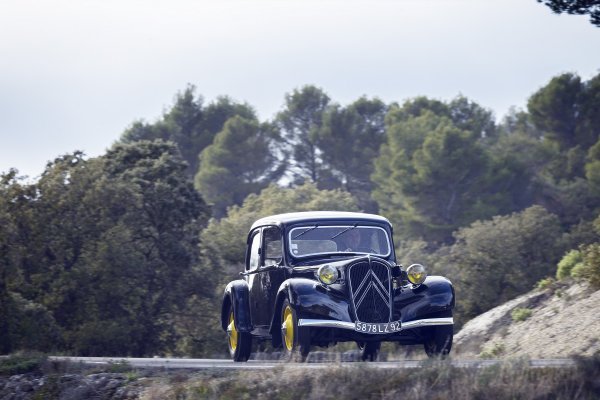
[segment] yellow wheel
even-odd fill
[[[294,345],[294,322],[292,310],[289,304],[287,304],[283,312],[283,318],[282,331],[284,344],[288,352],[292,352]]]
[[[229,331],[229,345],[230,349],[234,351],[237,349],[238,333],[235,324],[233,311],[230,312],[228,329]]]
[[[310,350],[310,332],[308,327],[298,327],[298,319],[295,311],[291,306],[288,300],[286,299],[283,304],[281,310],[281,340],[283,347],[285,360],[297,359],[304,362]]]
[[[235,323],[235,317],[233,307],[229,311],[229,323],[227,328],[228,340],[228,347],[231,355],[234,361],[247,361],[250,355],[251,349],[251,337],[249,332],[239,332]]]

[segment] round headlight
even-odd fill
[[[338,279],[339,275],[339,274],[338,270],[334,267],[330,265],[322,265],[318,270],[318,277],[321,282],[327,285],[329,285],[333,283]]]
[[[408,279],[411,283],[416,285],[420,284],[424,282],[427,276],[427,271],[426,273],[425,267],[420,264],[411,264],[407,269],[407,275]]]

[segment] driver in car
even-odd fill
[[[361,235],[359,230],[357,229],[350,229],[346,234],[345,243],[345,247],[346,247],[344,251],[358,251],[359,248],[361,243]]]

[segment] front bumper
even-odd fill
[[[333,320],[311,319],[304,319],[302,318],[298,320],[298,326],[303,327],[314,327],[335,328],[355,331],[355,322],[349,322]],[[398,332],[409,329],[432,326],[447,325],[453,325],[454,323],[452,317],[448,317],[444,318],[433,318],[410,321],[402,323],[400,330]]]

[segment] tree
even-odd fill
[[[449,118],[426,110],[416,117],[398,120],[393,116],[387,120],[393,124],[388,125],[387,143],[382,146],[380,156],[375,162],[375,171],[372,177],[375,184],[374,197],[383,213],[401,226],[396,232],[404,238],[417,238],[440,243],[452,241],[452,231],[459,227],[481,218],[489,217],[498,213],[502,195],[490,183],[491,160],[480,143],[481,133],[459,129]]]
[[[566,13],[573,15],[589,15],[592,24],[600,27],[600,1],[596,0],[536,0],[540,3],[542,3],[549,7],[556,14]]]
[[[121,142],[130,143],[141,140],[151,140],[159,139],[173,141],[177,146],[184,160],[188,163],[187,174],[192,180],[198,169],[199,163],[198,156],[203,149],[211,144],[216,134],[222,130],[225,122],[235,115],[250,119],[256,118],[254,110],[247,104],[237,103],[227,97],[219,97],[213,102],[204,107],[204,98],[195,94],[196,86],[189,85],[184,91],[176,94],[173,106],[164,113],[161,119],[151,124],[141,121],[134,122],[121,136]]]
[[[489,110],[483,108],[476,103],[461,95],[447,103],[437,100],[428,98],[423,96],[408,100],[400,107],[395,105],[391,108],[386,121],[388,126],[405,121],[411,118],[418,117],[426,113],[432,113],[437,116],[449,118],[457,128],[467,131],[472,132],[475,137],[482,141],[488,142],[496,136],[496,128],[493,113]]]
[[[300,183],[306,180],[318,184],[327,184],[327,179],[331,177],[323,164],[321,157],[321,150],[318,145],[318,136],[323,124],[323,117],[329,106],[330,99],[321,89],[311,85],[307,85],[290,93],[286,94],[284,109],[276,116],[276,122],[281,128],[286,147],[291,154],[290,167],[289,172],[294,182]]]
[[[446,273],[454,277],[459,309],[458,313],[463,321],[467,320],[530,290],[536,282],[545,277],[554,275],[557,263],[563,253],[562,232],[558,218],[539,206],[534,206],[521,212],[505,216],[498,216],[486,221],[478,221],[467,227],[459,229],[455,234],[456,242],[450,249],[450,254],[443,260],[448,265]]]
[[[582,82],[578,75],[567,73],[554,78],[545,86],[532,95],[528,102],[528,110],[534,124],[543,134],[546,139],[558,144],[561,152],[565,154],[565,160],[573,164],[568,170],[572,172],[567,178],[583,175],[583,165],[585,153],[600,138],[600,117],[597,110],[600,105],[600,74],[586,82]]]
[[[572,74],[564,74],[554,78],[545,86],[531,96],[528,102],[528,110],[536,126],[543,131],[545,136],[550,140],[557,142],[562,150],[569,149],[581,142],[581,138],[577,138],[577,116],[579,112],[578,102],[578,98],[582,89],[581,79],[577,76]]]
[[[575,74],[563,74],[556,77],[530,97],[528,104],[529,116],[535,127],[542,134],[541,142],[552,154],[536,173],[535,180],[540,188],[537,203],[543,205],[559,216],[564,225],[576,224],[580,221],[592,218],[598,203],[597,195],[594,191],[594,155],[593,147],[600,137],[600,121],[597,110],[600,105],[600,75],[584,82]]]
[[[374,161],[378,156],[380,147],[385,140],[385,116],[387,112],[387,107],[381,100],[362,97],[348,106],[343,108],[338,105],[334,105],[325,113],[323,126],[318,135],[318,142],[321,149],[323,162],[330,166],[334,175],[341,183],[341,187],[352,194],[356,199],[361,209],[370,212],[377,212],[377,204],[371,199],[372,183],[370,177],[374,169]]]
[[[585,166],[586,177],[591,189],[595,196],[600,196],[600,139],[595,145],[590,148],[587,157],[587,162]]]
[[[48,342],[65,350],[84,355],[149,355],[175,348],[173,341],[178,329],[173,322],[177,314],[185,308],[187,298],[195,294],[205,298],[207,280],[197,273],[198,235],[207,218],[208,209],[185,175],[186,166],[174,143],[140,141],[130,144],[117,144],[105,155],[87,161],[80,152],[59,157],[48,165],[38,182],[20,186],[12,178],[5,178],[0,195],[0,219],[10,211],[10,231],[0,228],[0,247],[8,248],[7,253],[0,255],[0,261],[10,267],[6,285],[12,302],[11,319],[20,319],[11,329],[18,337],[11,341],[16,346],[33,346],[41,350],[48,350]],[[64,342],[54,337],[56,324]],[[34,321],[44,326],[36,329]]]
[[[519,211],[536,204],[546,205],[545,186],[543,178],[548,165],[558,156],[557,148],[551,143],[542,140],[538,130],[530,124],[527,113],[521,112],[508,116],[499,127],[499,133],[496,142],[488,148],[493,167],[490,176],[490,182],[493,182],[499,193],[507,193],[504,197],[505,204],[500,208],[506,211]]]
[[[249,120],[239,117],[234,117],[227,121],[223,130],[216,135],[213,144],[205,148],[201,154],[201,162],[199,170],[195,178],[196,187],[213,207],[213,215],[218,218],[225,215],[227,207],[240,204],[251,193],[256,193],[281,177],[286,166],[283,160],[277,160],[275,147],[281,140],[277,131],[271,125],[259,123],[255,120]]]
[[[93,350],[96,354],[107,347],[121,344],[120,352],[141,355],[163,351],[169,346],[168,339],[174,328],[170,322],[189,296],[205,288],[201,278],[193,271],[197,261],[198,234],[207,219],[208,209],[184,174],[186,167],[175,146],[167,143],[142,141],[129,145],[116,145],[101,159],[104,177],[97,182],[90,196],[91,208],[101,210],[103,229],[98,241],[91,251],[88,268],[95,281],[92,291],[93,297],[87,302],[97,317],[81,325],[77,332],[81,352]],[[105,334],[102,342],[95,332],[101,328]],[[93,347],[99,342],[103,343],[100,349]],[[128,334],[123,336],[125,328]]]
[[[3,315],[0,319],[0,353],[7,354],[17,347],[14,336],[16,318],[14,316],[18,313],[12,297],[13,293],[9,289],[9,283],[15,279],[18,272],[17,265],[18,252],[16,252],[19,233],[17,223],[20,206],[22,199],[26,194],[17,176],[18,171],[11,169],[8,173],[0,175],[0,315]]]

